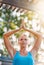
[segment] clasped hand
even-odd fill
[[[19,29],[17,30],[20,31],[22,29],[26,31],[28,30],[26,29],[24,20],[23,19]]]
[[[22,22],[19,29],[21,30],[22,29],[26,30],[25,23],[23,20]]]

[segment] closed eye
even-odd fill
[[[28,40],[26,39],[20,39],[21,41],[24,40]]]
[[[28,40],[26,39],[19,39],[22,40]]]
[[[27,40],[26,38],[25,40]]]
[[[22,40],[24,39],[19,39]]]

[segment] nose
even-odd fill
[[[26,44],[26,42],[23,38],[22,42],[25,44]]]

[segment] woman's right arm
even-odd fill
[[[16,51],[11,44],[11,42],[9,40],[9,36],[10,36],[16,32],[20,30],[19,28],[18,30],[14,30],[6,33],[3,35],[4,41],[4,43],[6,47],[8,52],[12,58],[13,58],[13,57],[16,52]]]

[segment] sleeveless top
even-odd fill
[[[13,65],[34,65],[34,60],[32,55],[31,52],[27,52],[29,53],[25,56],[21,55],[19,51],[18,50],[14,56],[13,61]]]

